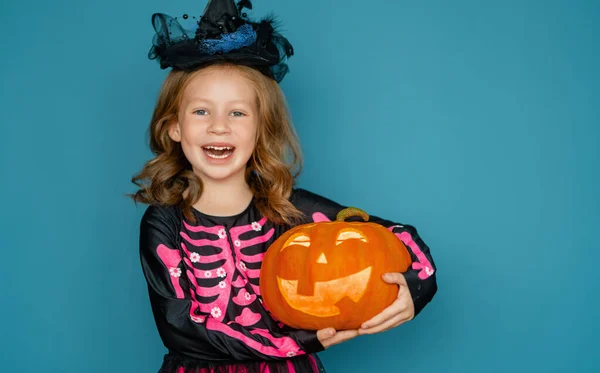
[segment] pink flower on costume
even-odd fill
[[[218,235],[221,239],[225,239],[227,236],[225,229],[221,229],[218,231]]]
[[[207,271],[205,272],[204,273],[204,277],[206,278],[210,278],[211,276],[211,271]]]
[[[169,268],[169,273],[170,273],[172,277],[180,277],[182,273],[182,270],[180,268],[176,268],[173,267]]]
[[[261,223],[256,222],[252,222],[251,226],[254,231],[260,231],[262,228],[263,227],[259,224]]]
[[[239,265],[242,270],[245,271],[247,270],[247,268],[244,262],[240,262],[240,264]]]
[[[216,272],[218,277],[224,278],[226,277],[226,273],[225,269],[221,268],[218,268]]]
[[[222,314],[221,308],[215,307],[211,310],[211,315],[215,318],[219,318]]]
[[[226,283],[224,281],[220,281],[222,282],[219,282],[218,286],[223,289],[224,288],[226,287]]]
[[[191,262],[196,263],[198,263],[200,260],[200,255],[197,253],[196,252],[192,252],[190,255],[190,258]]]
[[[235,239],[234,244],[236,247],[240,247],[241,246],[241,242],[238,240],[236,240]]]
[[[296,352],[294,351],[288,351],[286,354],[287,357],[292,357],[296,356]]]

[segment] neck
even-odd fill
[[[203,187],[200,199],[192,206],[205,214],[215,216],[230,216],[238,214],[244,211],[248,206],[251,201],[253,196],[250,188],[242,175],[242,179],[234,180],[218,181],[202,178]]]

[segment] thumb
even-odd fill
[[[336,330],[333,328],[327,328],[317,331],[317,338],[321,341],[332,337],[336,334]]]
[[[401,273],[395,272],[393,273],[385,273],[382,277],[384,281],[391,284],[406,285],[406,280],[403,274]]]

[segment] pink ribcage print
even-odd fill
[[[260,293],[258,282],[260,274],[260,267],[264,254],[261,249],[256,253],[256,246],[267,242],[274,236],[274,227],[263,233],[261,232],[268,219],[264,218],[251,224],[231,228],[228,232],[221,226],[210,227],[192,226],[184,222],[185,229],[192,233],[181,232],[180,234],[184,241],[181,246],[184,256],[183,261],[188,269],[186,273],[190,283],[192,303],[190,314],[194,315],[194,321],[204,323],[209,330],[218,331],[241,341],[250,347],[268,355],[286,357],[304,353],[292,338],[286,337],[276,338],[264,329],[257,327],[262,317],[258,307],[253,311],[253,304]],[[233,322],[247,328],[251,334],[258,335],[269,340],[272,346],[266,346],[233,327]],[[243,234],[254,231],[261,234],[248,239],[242,239]],[[208,234],[209,238],[195,239],[189,236],[198,233]],[[229,246],[228,234],[233,242],[233,247]],[[230,310],[230,298],[235,305]],[[198,311],[203,315],[198,315]]]

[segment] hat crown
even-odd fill
[[[240,23],[231,21],[240,18],[240,9],[233,0],[209,0],[199,24],[198,32],[205,35],[210,35],[233,32],[236,30]]]

